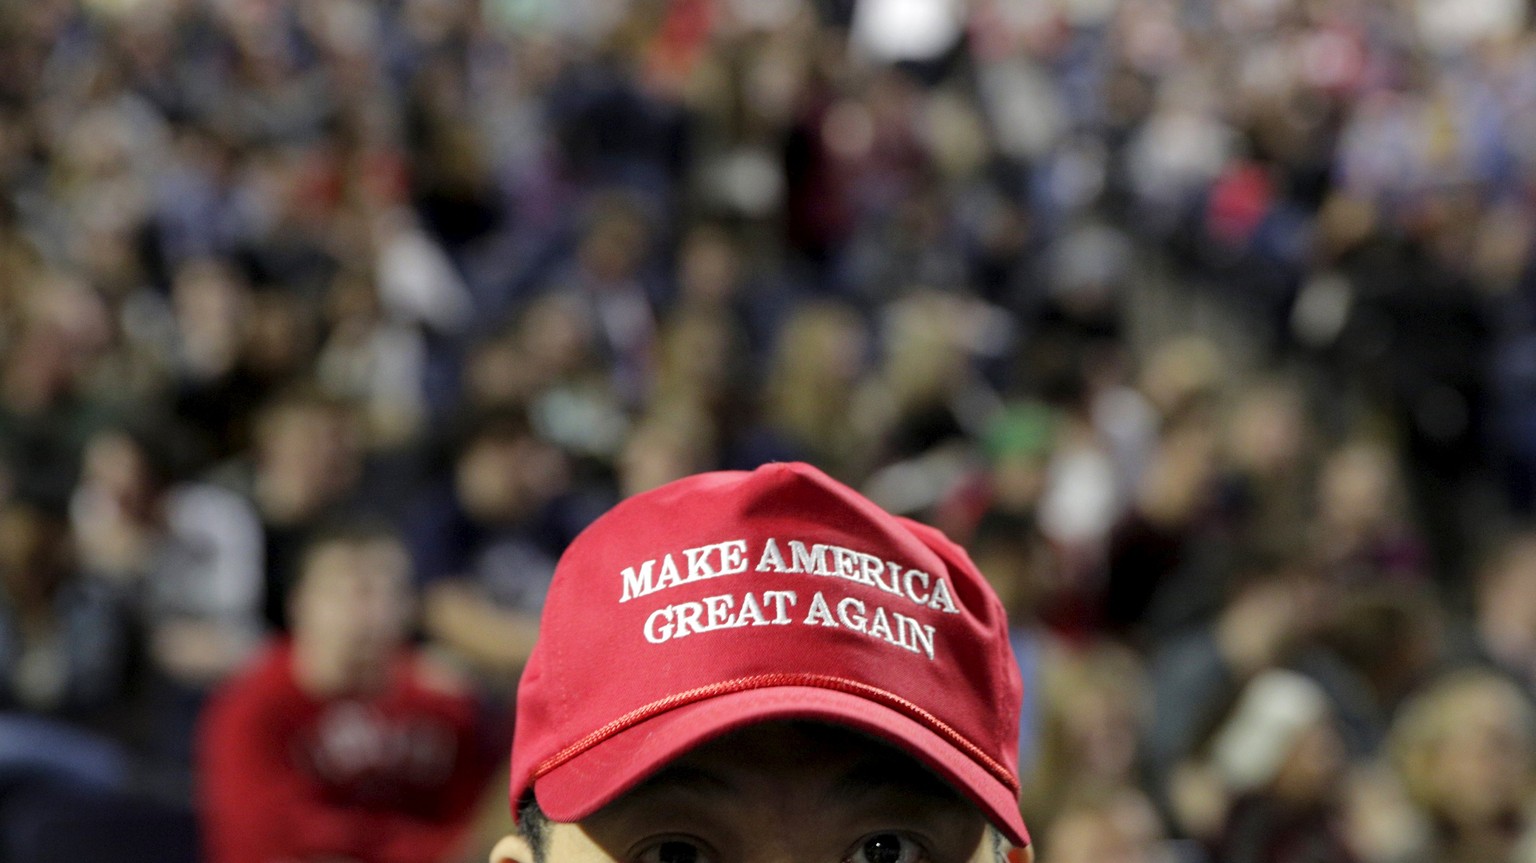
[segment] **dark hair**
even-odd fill
[[[525,408],[515,404],[499,404],[494,406],[483,408],[461,418],[458,426],[451,431],[451,448],[456,456],[461,456],[472,447],[484,441],[513,442],[534,436],[535,431]]]
[[[294,576],[295,584],[306,577],[318,550],[334,545],[359,546],[381,542],[404,546],[397,530],[385,520],[364,515],[357,515],[324,522],[314,530],[304,544]]]
[[[545,863],[547,850],[549,818],[542,810],[533,794],[528,793],[517,810],[517,830],[532,849],[535,863]]]

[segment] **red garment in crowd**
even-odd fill
[[[499,757],[482,743],[475,699],[466,692],[436,682],[413,652],[404,652],[394,666],[387,690],[371,697],[317,700],[300,689],[295,680],[291,645],[280,642],[216,694],[202,721],[199,751],[200,808],[209,863],[304,863],[311,860],[347,859],[361,863],[438,863],[448,857],[464,834]]]

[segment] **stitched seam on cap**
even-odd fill
[[[926,710],[906,699],[875,686],[828,675],[804,674],[767,674],[724,681],[669,696],[629,712],[574,742],[540,763],[533,772],[533,778],[537,779],[618,732],[660,714],[691,703],[727,694],[770,687],[803,685],[855,694],[892,707],[918,720],[979,763],[1016,794],[1020,785],[1007,769],[963,735]]]

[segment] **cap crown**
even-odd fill
[[[894,516],[807,464],[773,464],[754,471],[700,474],[627,499],[576,538],[560,561],[546,602],[541,635],[520,684],[513,762],[513,792],[516,799],[542,776],[622,731],[683,706],[730,693],[781,687],[817,687],[854,694],[920,723],[1016,793],[1020,687],[1002,606],[963,550],[930,527]]]

